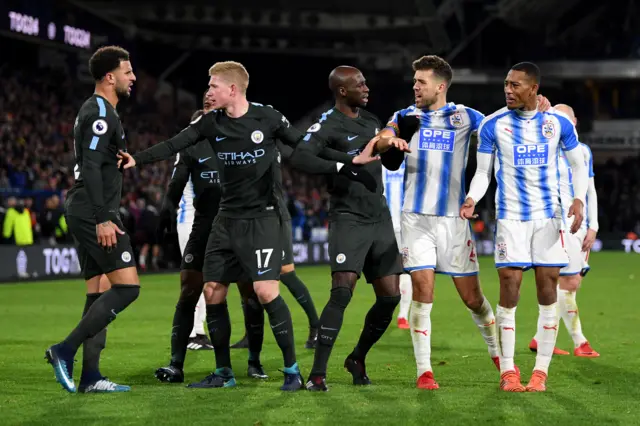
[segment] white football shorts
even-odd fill
[[[494,255],[496,267],[512,267],[526,269],[537,266],[560,267],[567,267],[569,260],[565,246],[566,235],[563,228],[563,224],[561,218],[547,218],[527,221],[501,219],[497,220],[495,235],[495,251]]]
[[[402,216],[403,260],[405,270],[409,272],[425,269],[434,269],[436,273],[457,276],[468,276],[477,275],[479,268],[474,239],[469,222],[458,217],[449,217],[403,212]]]

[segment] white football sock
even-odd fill
[[[558,328],[558,321],[557,302],[550,305],[539,305],[539,312],[537,336],[539,336],[536,360],[534,370],[538,370],[547,373],[551,360],[556,341]]]
[[[432,303],[423,303],[412,300],[410,319],[411,334],[417,367],[417,376],[419,377],[424,373],[428,371],[432,371],[430,360],[431,346],[430,348],[431,326],[430,314],[432,307]]]
[[[410,275],[406,274],[401,274],[399,280],[399,286],[401,294],[401,298],[398,316],[398,318],[403,318],[407,320],[412,300],[412,283]]]
[[[500,362],[500,369],[501,373],[515,370],[514,361],[515,344],[516,338],[515,332],[516,328],[515,323],[515,319],[516,307],[510,308],[505,308],[497,304],[496,315],[496,321]]]
[[[195,337],[196,334],[205,335],[206,333],[204,329],[204,322],[206,318],[206,304],[203,292],[201,294],[195,309],[194,316],[194,327],[190,337]]]
[[[576,299],[576,292],[569,291],[558,288],[558,302],[559,312],[573,340],[575,348],[579,346],[588,340],[586,338],[582,332],[581,321],[580,321]]]
[[[494,358],[499,356],[499,351],[497,341],[497,334],[495,317],[490,304],[486,298],[484,298],[484,302],[477,313],[470,310],[473,319],[487,345],[490,356]]]

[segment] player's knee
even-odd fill
[[[350,288],[343,286],[332,288],[330,298],[328,303],[343,311],[344,311],[350,302],[352,295],[352,291]]]
[[[203,289],[204,284],[202,281],[202,275],[196,272],[190,271],[181,271],[180,277],[181,287],[180,299],[190,302],[194,299],[196,304]]]
[[[576,292],[580,287],[581,279],[582,277],[578,274],[576,275],[568,276],[564,276],[560,278],[559,282],[559,286],[561,290]]]
[[[391,296],[378,296],[376,299],[376,303],[379,304],[385,314],[392,315],[395,309],[401,300],[401,295],[393,295]]]
[[[499,275],[500,283],[502,287],[513,288],[518,288],[522,279],[522,270],[514,268],[499,268]]]
[[[435,277],[435,271],[432,269],[426,269],[422,270],[415,271],[411,273],[411,280],[414,290],[420,291],[421,289],[430,288],[434,287]]]
[[[474,312],[476,312],[480,310],[484,302],[484,298],[481,293],[479,294],[473,293],[470,293],[462,295],[462,299],[467,308]]]
[[[222,304],[226,299],[228,288],[222,284],[213,282],[209,282],[205,284],[205,300],[207,304]]]
[[[269,303],[275,299],[279,296],[279,286],[277,281],[269,282],[254,283],[253,286],[255,293],[260,301],[263,305]]]
[[[350,272],[337,272],[332,275],[332,288],[344,287],[350,289],[352,292],[355,287],[357,280],[357,274]]]
[[[390,275],[373,280],[372,286],[373,285],[376,296],[400,296],[399,275]]]

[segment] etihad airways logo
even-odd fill
[[[243,165],[256,164],[259,158],[263,157],[265,154],[265,149],[257,149],[252,151],[236,152],[218,152],[218,159],[225,162],[223,163],[227,166],[236,166]]]

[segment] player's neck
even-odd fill
[[[536,111],[537,109],[537,97],[529,101],[527,101],[521,109],[521,110],[525,112]]]
[[[442,98],[442,99],[437,100],[434,104],[430,105],[428,109],[431,111],[436,111],[445,107],[447,104],[446,98]]]
[[[336,109],[345,115],[350,118],[358,118],[360,114],[360,108],[356,107],[353,107],[341,102],[336,102],[334,108]]]
[[[117,95],[116,95],[115,91],[106,90],[102,87],[100,85],[96,85],[94,93],[106,99],[112,106],[115,109],[117,105],[119,100]]]
[[[241,117],[247,113],[249,108],[249,103],[246,98],[243,98],[230,105],[225,108],[226,115],[232,118],[237,118]]]

